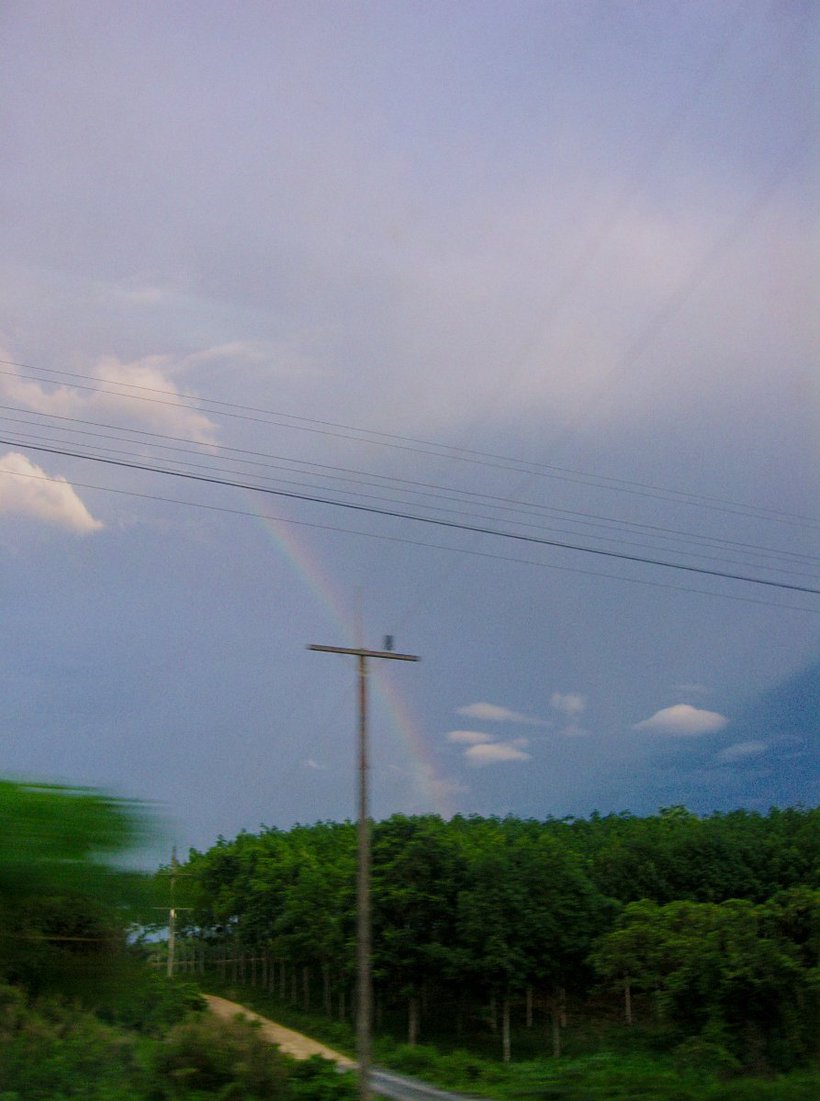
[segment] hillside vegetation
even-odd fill
[[[396,1040],[493,1053],[502,1060],[580,1053],[642,1043],[689,1065],[706,1064],[724,1074],[769,1074],[812,1065],[817,1058],[820,812],[810,809],[773,810],[764,815],[742,811],[699,817],[675,806],[643,819],[628,814],[545,821],[472,817],[394,816],[373,826],[374,969],[379,1029]],[[355,827],[347,821],[243,833],[204,852],[191,851],[179,885],[186,893],[189,964],[224,982],[264,987],[281,1000],[344,1022],[351,1018],[354,996]]]
[[[379,1060],[461,1091],[501,1098],[601,1101],[807,1101],[817,1093],[820,812],[802,808],[698,817],[672,807],[648,818],[620,815],[556,821],[395,816],[373,826],[374,960]],[[343,1050],[350,1045],[355,1007],[354,947],[356,832],[351,823],[325,823],[241,834],[152,877],[122,870],[123,857],[146,835],[144,808],[87,791],[0,781],[0,1101],[207,1101],[291,1101],[352,1096],[353,1082],[320,1063],[295,1064],[265,1043],[249,1024],[216,1022],[206,1014],[196,984],[222,990]],[[166,921],[171,871],[178,911],[177,982],[148,961],[161,945],[140,940],[139,931]]]
[[[135,931],[156,918],[150,877],[122,870],[116,864],[143,835],[148,823],[141,807],[89,791],[0,781],[0,1101],[291,1101],[303,1098],[352,1098],[352,1076],[342,1077],[324,1063],[296,1064],[263,1041],[249,1023],[218,1021],[203,1013],[204,1001],[195,985],[171,981],[147,964],[147,948],[139,942]],[[160,891],[167,898],[167,880]]]

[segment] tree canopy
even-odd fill
[[[582,1002],[609,990],[625,993],[629,1018],[633,992],[640,1011],[659,1014],[683,1036],[718,1036],[748,1061],[756,1051],[777,1066],[802,1057],[812,1048],[808,1036],[817,1018],[817,870],[820,865],[820,811],[797,808],[760,814],[743,811],[699,817],[678,806],[651,816],[614,815],[565,820],[397,815],[373,824],[372,883],[374,975],[380,1007],[406,1006],[409,1038],[416,1038],[422,1001],[428,1011],[488,1018],[487,1003],[500,1004],[507,1034],[511,1001],[538,1002],[555,1020],[568,995]],[[355,829],[351,823],[320,823],[288,830],[267,829],[188,854],[188,933],[233,955],[242,948],[269,956],[281,982],[310,1000],[310,975],[322,976],[324,1009],[352,1004],[354,971]]]

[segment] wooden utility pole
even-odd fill
[[[367,679],[367,659],[373,658],[409,661],[419,661],[418,656],[393,652],[392,649],[376,650],[315,645],[308,645],[309,650],[350,655],[358,658],[358,775],[359,779],[358,804],[357,916],[357,1022],[356,1026],[359,1096],[360,1101],[371,1101],[370,1084],[372,1017],[371,936],[370,896],[370,827],[368,806]],[[385,641],[387,647],[392,646],[392,638],[388,637]]]
[[[176,849],[174,845],[172,852],[170,887],[170,899],[168,933],[167,974],[169,978],[174,975],[175,953],[176,911],[174,893],[178,866]]]
[[[166,971],[168,977],[173,977],[175,962],[175,947],[176,917],[179,909],[190,909],[190,907],[176,907],[175,902],[175,890],[176,880],[179,875],[186,875],[190,873],[179,873],[176,849],[175,845],[172,850],[170,873],[170,904],[168,910],[169,917],[168,924],[168,950]]]

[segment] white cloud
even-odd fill
[[[101,529],[104,525],[92,516],[71,485],[62,477],[53,478],[23,455],[15,452],[10,452],[0,458],[0,513],[28,516],[84,535]]]
[[[116,419],[127,424],[190,439],[202,444],[214,443],[216,426],[208,417],[198,411],[182,394],[171,377],[175,364],[169,356],[149,356],[126,364],[114,356],[105,356],[87,371],[94,381],[82,380],[89,390],[68,384],[46,385],[39,379],[28,378],[18,370],[0,376],[0,395],[28,410],[48,416],[90,419]]]
[[[235,340],[195,352],[187,356],[184,361],[186,365],[216,361],[234,361],[241,359],[248,361],[268,361],[272,359],[274,354],[274,348],[269,344],[261,341],[243,340]]]
[[[504,762],[529,760],[531,755],[521,747],[527,743],[523,738],[512,742],[484,743],[470,746],[465,752],[465,759],[474,766],[484,766]]]
[[[319,764],[316,760],[312,758],[308,758],[303,761],[303,765],[308,768],[314,770],[324,770],[326,766]]]
[[[725,727],[729,720],[724,716],[716,712],[696,708],[687,704],[679,704],[660,710],[648,718],[634,725],[634,729],[656,731],[673,735],[694,736],[717,732]]]
[[[570,721],[567,725],[560,730],[560,734],[566,737],[585,737],[590,735],[590,731],[574,721]]]
[[[455,713],[484,721],[497,722],[513,722],[531,724],[540,722],[540,720],[504,707],[485,702],[477,703],[463,706],[456,709]]]
[[[550,703],[553,708],[570,718],[574,718],[583,712],[586,707],[586,702],[583,696],[578,693],[566,693],[554,692],[550,699]]]
[[[733,744],[720,751],[717,755],[717,760],[722,763],[732,763],[759,756],[766,752],[766,744],[761,741],[747,741]]]
[[[454,730],[447,733],[446,737],[448,741],[461,744],[472,745],[486,743],[492,741],[491,736],[483,732],[470,730]]]

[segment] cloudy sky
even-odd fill
[[[239,830],[354,815],[355,659],[307,651],[308,644],[381,647],[385,634],[420,663],[370,663],[373,811],[563,816],[686,804],[696,811],[816,802],[819,655],[816,294],[816,6],[802,0],[632,3],[619,0],[197,2],[9,0],[0,15],[0,111],[4,165],[0,183],[0,581],[4,614],[0,703],[3,774],[89,785],[150,802],[166,826],[161,844],[206,846]]]

